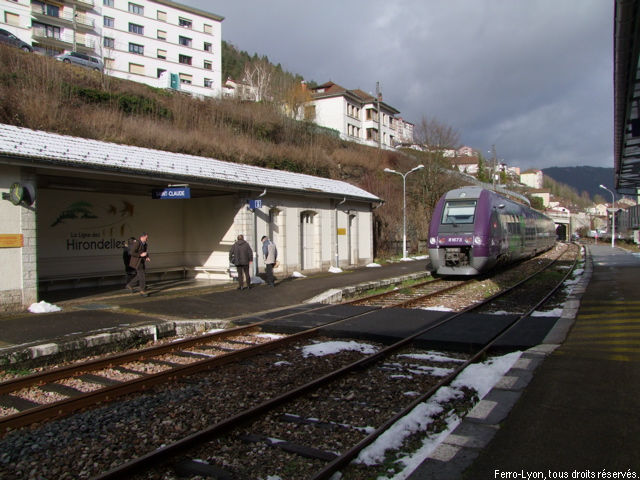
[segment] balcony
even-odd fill
[[[76,29],[85,30],[85,31],[94,30],[95,24],[94,20],[81,13],[76,13],[75,22],[74,21],[73,11],[67,10],[63,10],[62,12],[54,10],[48,11],[44,8],[32,6],[32,15],[34,19],[58,26],[67,27],[75,26]]]
[[[73,32],[66,32],[62,33],[48,28],[34,27],[32,31],[32,36],[34,40],[41,44],[59,49],[73,49]]]
[[[82,8],[88,9],[92,9],[93,8],[95,4],[93,0],[65,0],[65,3],[74,4],[81,7]]]
[[[85,38],[81,35],[75,35],[75,43],[74,40],[74,34],[73,30],[61,32],[51,28],[33,27],[32,34],[33,39],[42,45],[48,46],[57,49],[63,49],[70,50],[74,49],[86,53],[95,53],[95,47],[96,41],[92,38]]]

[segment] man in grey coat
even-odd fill
[[[229,259],[232,264],[237,265],[239,285],[238,289],[251,288],[250,268],[249,268],[253,258],[253,252],[249,244],[244,239],[243,235],[238,235],[237,240],[232,246],[229,253]],[[246,280],[247,287],[243,287],[243,275]]]
[[[274,280],[273,269],[277,259],[277,250],[276,246],[266,235],[261,238],[262,243],[262,247],[266,269],[266,280],[268,285],[274,287],[275,285]]]

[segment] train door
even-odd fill
[[[490,249],[490,255],[498,257],[503,250],[503,242],[504,238],[503,229],[501,223],[500,215],[497,210],[493,210],[491,214],[491,232],[490,236],[491,240]]]

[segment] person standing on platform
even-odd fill
[[[238,272],[239,290],[242,290],[246,288],[251,288],[250,268],[249,268],[253,258],[253,252],[249,244],[244,239],[243,235],[238,235],[237,240],[232,246],[229,253],[229,259],[232,264],[236,265]],[[247,285],[245,288],[243,285],[243,276],[246,281]]]
[[[130,266],[131,255],[130,252],[130,248],[133,248],[133,246],[136,241],[136,237],[130,237],[126,242],[123,251],[123,261],[125,269],[126,279],[126,285],[130,282],[136,274],[136,270]]]
[[[262,243],[262,247],[266,269],[266,280],[268,285],[272,287],[276,286],[275,285],[274,280],[273,270],[277,260],[277,247],[266,235],[261,238]]]
[[[143,232],[139,239],[135,239],[132,244],[129,245],[130,261],[130,266],[136,271],[136,275],[125,285],[132,293],[134,285],[138,282],[140,289],[140,294],[145,297],[149,295],[146,290],[145,267],[146,262],[150,261],[148,253],[148,234]]]

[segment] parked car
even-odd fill
[[[103,63],[100,59],[83,53],[77,52],[72,52],[60,54],[55,56],[56,59],[63,62],[81,66],[92,69],[100,72],[103,68]]]
[[[32,46],[25,42],[21,40],[13,34],[5,29],[0,29],[0,42],[17,47],[24,51],[32,52],[33,50]]]

